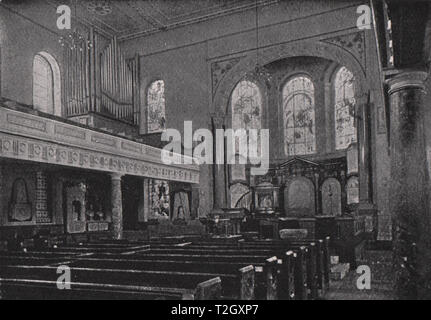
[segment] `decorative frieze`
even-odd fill
[[[115,154],[110,154],[91,151],[81,148],[66,146],[34,139],[16,136],[4,133],[0,133],[0,157],[60,165],[71,167],[96,170],[113,173],[125,174],[160,179],[185,182],[190,183],[199,183],[199,168],[193,170],[144,161],[134,158],[123,157]]]
[[[212,88],[213,94],[214,95],[218,86],[220,82],[229,71],[239,62],[241,58],[233,58],[228,60],[218,61],[211,64]]]
[[[51,143],[55,145],[59,144],[76,148],[89,150],[104,154],[109,154],[146,162],[162,163],[162,150],[154,147],[130,140],[108,134],[97,132],[91,129],[42,117],[35,115],[0,107],[0,132],[29,138]],[[27,151],[31,159],[35,159],[43,155],[42,159],[46,161],[56,153],[56,157],[62,160],[67,159],[72,163],[77,155],[69,152],[70,150],[43,148],[47,146],[35,144]],[[181,168],[193,171],[199,171],[198,165],[180,164],[175,164],[170,167]],[[12,146],[16,157],[23,152],[22,147],[27,148],[28,146],[20,145],[16,143]],[[181,160],[186,156],[178,155],[179,163],[190,163]],[[96,163],[82,158],[82,161],[87,161],[92,164]]]

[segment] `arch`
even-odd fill
[[[337,179],[333,178],[329,178],[324,181],[321,188],[322,198],[322,214],[326,216],[339,216],[342,214],[341,201],[341,184]]]
[[[370,87],[366,80],[366,75],[363,67],[351,53],[344,49],[336,45],[318,41],[303,41],[299,42],[282,44],[263,49],[259,58],[259,65],[265,65],[277,60],[300,56],[305,56],[318,57],[336,62],[340,65],[344,65],[354,74],[357,79],[357,87],[358,99],[357,108],[360,108],[366,101],[366,93]],[[224,116],[226,116],[226,106],[228,106],[231,91],[235,86],[249,71],[254,69],[256,61],[255,55],[250,55],[244,58],[231,69],[227,73],[218,86],[214,95],[212,106],[212,113]]]
[[[163,131],[166,127],[166,109],[165,88],[165,84],[164,80],[159,79],[151,82],[146,90],[146,133],[155,133]]]
[[[285,155],[289,156],[311,154],[316,153],[315,114],[315,93],[314,84],[310,77],[304,74],[297,74],[288,80],[284,85],[282,89],[283,126],[284,132],[284,143]]]
[[[286,186],[284,193],[285,212],[288,216],[301,217],[311,217],[315,215],[315,189],[314,185],[312,181],[304,177],[295,177],[287,181]]]
[[[40,111],[52,114],[58,116],[62,116],[61,87],[61,78],[60,69],[56,60],[52,55],[46,52],[42,51],[34,55],[33,66],[33,101],[34,107]],[[47,97],[50,95],[48,104],[43,105],[43,99],[38,98],[37,91],[39,87],[36,81],[37,79],[37,72],[36,68],[40,67],[45,68],[45,75],[40,76],[46,76],[49,83],[45,88],[48,92],[46,91]]]
[[[249,187],[244,184],[240,183],[236,183],[232,185],[231,185],[229,189],[230,193],[230,207],[233,208],[243,207],[249,209],[250,209],[251,200],[251,196]]]

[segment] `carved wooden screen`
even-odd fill
[[[296,155],[301,155],[312,154],[316,152],[315,119],[314,90],[314,86],[311,80],[306,76],[301,75],[295,77],[286,83],[282,91],[283,101],[284,136],[284,144],[285,154],[289,156]]]

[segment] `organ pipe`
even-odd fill
[[[64,90],[64,102],[66,106],[67,116],[75,116],[93,112],[99,113],[137,125],[139,121],[139,56],[126,60],[115,36],[106,46],[106,40],[91,29],[85,37],[86,41],[82,47],[73,50],[65,47],[64,58],[66,62]],[[87,48],[87,43],[93,44]]]

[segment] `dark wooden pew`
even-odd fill
[[[253,264],[255,272],[255,297],[258,299],[266,299],[273,300],[278,297],[273,293],[277,285],[277,279],[274,275],[278,273],[277,259],[273,257],[270,258],[266,255],[262,256],[250,255],[216,255],[212,254],[202,255],[198,254],[194,255],[174,254],[156,254],[141,252],[135,254],[126,256],[120,255],[94,254],[90,259],[112,259],[123,260],[126,258],[131,265],[139,265],[139,263],[147,261],[150,264],[156,261],[158,266],[162,266],[166,263],[181,263],[195,266],[189,268],[197,268],[201,271],[203,270],[213,272],[212,270],[223,270],[225,273],[226,268],[239,267]],[[269,283],[273,288],[268,287]]]
[[[281,280],[277,281],[281,292],[289,291],[292,285],[292,274],[294,274],[295,299],[306,299],[309,297],[313,299],[318,298],[318,278],[316,266],[316,252],[314,243],[308,244],[314,248],[306,246],[293,245],[287,242],[279,242],[269,243],[240,240],[238,243],[222,243],[214,244],[210,242],[200,243],[195,243],[179,248],[170,248],[166,246],[159,247],[154,250],[153,246],[149,253],[158,253],[165,252],[189,254],[198,254],[209,253],[216,254],[220,253],[229,254],[251,254],[270,255],[274,254],[278,257],[283,257],[280,262],[284,263],[285,258],[291,260],[285,263],[295,266],[292,269],[286,266],[280,270],[289,273],[285,276],[278,275]],[[293,250],[295,254],[286,257],[286,252]],[[283,299],[288,299],[292,294],[282,294]]]
[[[204,299],[191,290],[170,288],[166,289],[154,287],[111,285],[92,283],[73,283],[73,287],[69,290],[58,290],[56,281],[17,279],[11,278],[9,279],[0,279],[1,293],[1,298],[9,300],[183,300]],[[197,286],[201,287],[198,292],[204,292],[206,287],[210,285],[209,283],[202,283]]]
[[[159,292],[163,291],[170,292],[188,292],[192,291],[195,298],[208,300],[221,297],[221,279],[210,274],[166,271],[152,271],[130,270],[108,269],[82,268],[70,267],[71,275],[71,284],[73,288],[75,283],[82,284],[94,284],[103,285],[104,289],[108,289],[111,285],[115,288],[119,286],[124,286],[131,288],[134,286],[139,287],[142,292],[147,293],[144,288],[151,288],[150,293],[155,291]],[[14,280],[18,281],[25,280],[35,283],[39,281],[47,281],[55,284],[59,276],[57,273],[57,267],[45,266],[16,266],[0,266],[0,279],[9,283]]]
[[[254,300],[255,274],[254,267],[250,265],[238,264],[203,264],[199,262],[181,261],[141,261],[122,259],[107,259],[83,258],[69,263],[68,266],[72,268],[110,269],[119,270],[126,270],[130,269],[142,271],[163,271],[199,274],[203,273],[209,276],[221,278],[222,284],[223,296],[233,299],[250,300]]]
[[[256,248],[276,248],[285,250],[298,248],[302,246],[307,247],[309,252],[306,258],[308,262],[307,266],[308,280],[308,288],[311,298],[317,298],[322,296],[325,291],[329,289],[329,276],[330,266],[329,243],[329,236],[327,239],[314,241],[310,240],[298,241],[268,240],[239,241],[239,245],[243,248],[255,249]]]
[[[84,244],[79,244],[75,245],[69,244],[51,248],[46,250],[53,252],[59,252],[64,251],[71,252],[86,253],[90,252],[101,253],[105,252],[106,253],[131,253],[142,250],[149,249],[149,245],[137,244],[132,245],[112,244],[92,244],[86,243]]]
[[[330,276],[330,237],[326,237],[325,239],[321,240],[317,240],[316,243],[318,247],[317,252],[319,256],[317,261],[318,265],[317,269],[322,270],[322,274],[318,281],[319,285],[319,288],[322,292],[322,294],[328,290],[329,290]],[[298,245],[303,245],[307,243],[307,241],[295,241],[291,244]]]
[[[201,248],[177,247],[174,246],[170,248],[151,248],[147,253],[162,254],[166,253],[179,254],[189,254],[196,255],[202,254],[225,255],[242,255],[251,254],[259,256],[265,256],[270,257],[274,255],[278,250],[266,249],[261,249],[257,248],[255,249],[243,248],[235,249],[220,247],[211,249],[207,248],[199,249]]]

